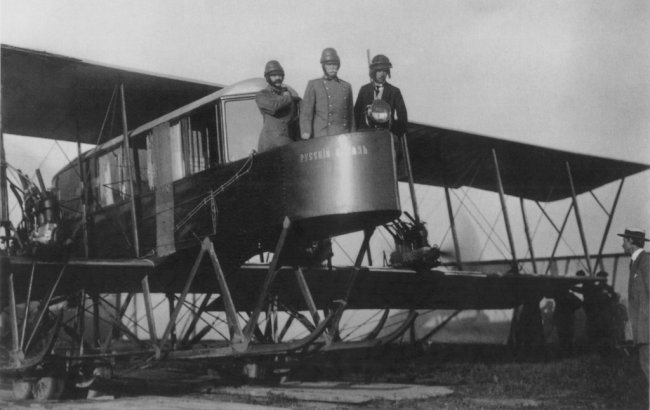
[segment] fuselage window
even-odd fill
[[[57,177],[55,183],[56,188],[57,188],[59,201],[62,211],[67,218],[78,217],[81,207],[81,188],[80,177],[77,163],[75,165],[60,173]]]
[[[149,131],[148,133],[135,137],[132,143],[137,153],[137,157],[135,157],[135,164],[139,174],[140,192],[138,193],[143,194],[149,192],[154,189],[154,170],[152,153],[152,139],[153,133]]]
[[[214,165],[218,162],[217,143],[216,139],[217,131],[216,113],[214,105],[200,109],[183,118],[159,126],[152,130],[132,138],[132,144],[137,154],[134,159],[138,177],[140,194],[151,192],[154,188],[158,179],[163,178],[167,183],[178,180],[195,173],[203,171]],[[168,176],[156,178],[156,174],[161,172],[161,167],[165,171],[161,173]]]
[[[253,96],[243,99],[225,100],[223,107],[227,145],[227,157],[230,162],[249,156],[251,152],[257,148],[259,133],[262,127],[262,119]]]
[[[208,169],[216,160],[216,120],[214,107],[210,106],[193,113],[188,117],[184,118],[180,121],[183,146],[185,171],[186,176],[192,174]]]
[[[206,107],[169,125],[169,137],[171,156],[171,167],[173,180],[178,180],[189,175],[206,170],[217,161],[216,126],[216,119],[214,107]]]
[[[171,168],[173,181],[178,180],[185,176],[185,163],[183,155],[183,149],[181,129],[181,123],[180,121],[170,125],[169,132],[169,138],[171,154],[171,164],[169,164]]]
[[[97,175],[99,204],[105,206],[120,202],[128,198],[128,185],[126,165],[124,159],[122,144],[116,148],[102,155],[98,159],[98,171]]]

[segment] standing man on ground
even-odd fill
[[[258,152],[264,151],[299,140],[299,112],[300,98],[294,90],[283,84],[285,72],[279,62],[271,59],[265,66],[264,77],[269,85],[256,94],[256,103],[263,117],[263,124],[258,143]]]
[[[356,124],[359,130],[368,128],[372,128],[367,120],[370,107],[375,99],[380,99],[388,103],[391,108],[391,122],[390,131],[394,134],[400,137],[406,133],[407,115],[407,110],[400,89],[388,83],[386,78],[390,78],[390,72],[392,65],[389,59],[385,55],[379,54],[374,57],[369,66],[370,83],[363,85],[360,90],[354,108]]]
[[[645,238],[645,231],[638,229],[627,228],[623,234],[617,234],[623,238],[622,246],[625,253],[631,256],[630,269],[630,273],[628,285],[628,302],[629,318],[632,328],[634,344],[638,351],[640,365],[647,379],[648,379],[649,360],[649,307],[650,289],[649,285],[650,277],[650,254],[644,250],[644,243],[649,240]]]
[[[300,126],[302,139],[316,138],[318,137],[336,135],[354,130],[354,120],[352,88],[349,83],[337,77],[340,66],[340,60],[335,48],[325,48],[322,52],[320,61],[324,74],[321,78],[310,80],[307,85],[304,95],[300,117]]]

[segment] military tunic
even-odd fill
[[[309,81],[305,90],[300,117],[301,135],[309,134],[310,138],[335,135],[352,131],[354,127],[354,118],[352,88],[348,82],[337,78],[331,80],[325,77]]]
[[[298,119],[299,113],[299,103],[300,99],[294,89],[288,88],[289,94],[281,92],[270,85],[256,94],[256,103],[263,117],[263,125],[260,135],[258,145],[258,151],[260,152],[295,141],[299,139]]]

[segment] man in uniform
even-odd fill
[[[372,127],[367,121],[368,115],[368,111],[372,103],[376,99],[380,99],[388,103],[391,108],[391,122],[390,131],[397,136],[402,136],[406,132],[407,116],[407,112],[403,97],[399,89],[386,81],[390,76],[390,70],[392,67],[390,60],[384,55],[379,54],[374,57],[371,62],[369,68],[369,74],[371,82],[361,87],[354,107],[355,117],[355,121],[359,130]]]
[[[299,110],[300,98],[294,90],[284,85],[283,82],[285,73],[279,62],[275,60],[271,60],[266,63],[264,74],[268,86],[256,94],[256,103],[263,117],[263,126],[259,137],[258,148],[259,152],[290,143],[299,139]]]
[[[642,370],[648,380],[649,358],[649,305],[650,289],[649,285],[650,277],[650,254],[644,250],[644,242],[649,241],[645,237],[645,230],[626,228],[623,234],[617,234],[623,238],[622,246],[625,253],[631,256],[629,280],[628,283],[628,300],[629,318],[632,329],[634,343],[638,350],[639,360]]]
[[[340,60],[335,48],[325,48],[322,53],[320,62],[324,73],[323,77],[309,81],[305,90],[300,117],[301,139],[306,139],[327,136],[336,135],[354,130],[354,120],[352,88],[349,83],[338,78],[338,71],[340,67]]]

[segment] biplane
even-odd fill
[[[647,169],[647,165],[560,151],[410,122],[405,138],[380,128],[293,143],[264,152],[254,152],[262,122],[253,95],[265,86],[264,79],[252,79],[225,86],[141,73],[62,56],[2,45],[2,132],[93,144],[53,176],[51,187],[22,173],[0,149],[2,332],[0,375],[12,379],[16,398],[58,399],[68,381],[88,388],[98,377],[106,377],[117,362],[142,363],[153,360],[210,361],[224,369],[245,369],[251,375],[265,369],[272,375],[281,374],[288,361],[327,352],[376,348],[398,339],[412,327],[420,309],[510,309],[563,293],[579,284],[598,284],[599,278],[522,273],[511,234],[512,258],[507,272],[484,273],[464,270],[458,256],[452,269],[443,268],[440,248],[429,244],[424,223],[420,220],[413,194],[413,215],[402,213],[398,183],[422,184],[451,189],[468,186],[499,193],[528,200],[546,202],[573,197]],[[371,237],[377,229],[385,229],[395,239],[395,249],[386,267],[363,266]],[[362,233],[353,266],[333,266],[330,238],[354,232]],[[352,339],[343,326],[343,316],[359,309],[379,312],[362,335]],[[10,222],[8,204],[10,191],[20,207],[21,221]],[[389,329],[390,312],[399,309],[409,312]],[[455,256],[462,252],[462,241],[454,235]],[[261,254],[271,257],[261,263],[251,263]]]

